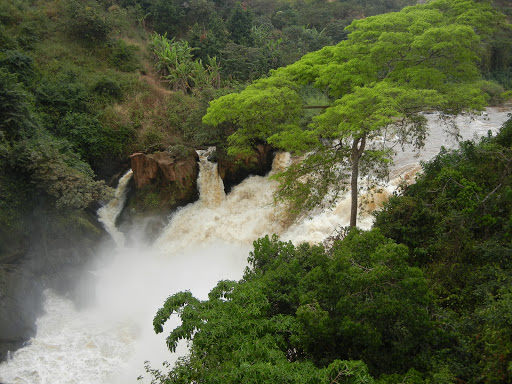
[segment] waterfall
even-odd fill
[[[116,224],[116,220],[123,208],[126,198],[128,188],[128,184],[133,175],[131,168],[119,181],[115,193],[114,198],[110,200],[107,204],[98,210],[98,216],[100,221],[119,247],[124,246],[125,239],[124,234],[117,229]]]
[[[45,313],[37,321],[37,334],[26,346],[11,354],[10,359],[0,365],[0,384],[135,384],[139,375],[144,374],[144,361],[149,360],[155,368],[165,360],[172,361],[187,349],[182,344],[178,354],[170,354],[165,347],[165,337],[176,322],[169,324],[163,334],[155,335],[152,328],[152,318],[168,296],[182,290],[190,290],[197,297],[204,299],[219,279],[239,279],[242,275],[252,243],[256,238],[273,233],[279,234],[284,240],[321,242],[339,226],[348,224],[348,198],[343,196],[332,209],[315,212],[290,226],[285,208],[274,204],[273,194],[277,186],[275,181],[266,177],[255,176],[247,179],[226,195],[216,171],[216,165],[207,162],[205,154],[200,154],[201,159],[199,183],[201,194],[200,200],[177,211],[171,218],[159,238],[151,245],[137,243],[125,245],[115,226],[115,219],[123,203],[123,191],[130,176],[125,174],[119,184],[115,199],[100,212],[102,222],[118,243],[118,247],[103,249],[92,272],[96,279],[88,289],[92,302],[88,308],[78,308],[68,299],[49,290],[45,291]],[[426,149],[419,158],[409,152],[397,156],[392,180],[377,197],[382,200],[393,190],[399,177],[413,178],[420,159],[427,159],[438,152],[440,145],[453,146],[457,143],[446,136],[433,115],[429,117],[432,131]],[[467,122],[461,117],[462,136],[470,139],[475,132],[482,136],[489,129],[496,130],[507,118],[507,111],[489,110],[487,115]],[[272,172],[287,166],[291,160],[288,154],[276,154]],[[371,215],[362,214],[359,221],[364,228],[371,225]]]
[[[249,247],[254,240],[265,235],[274,233],[282,234],[287,225],[286,216],[283,212],[283,208],[274,204],[274,192],[277,187],[277,182],[262,176],[252,176],[233,188],[229,195],[224,195],[222,181],[216,172],[213,177],[211,170],[216,170],[216,165],[201,164],[199,180],[201,191],[201,195],[206,194],[205,200],[201,196],[198,203],[187,205],[175,213],[160,237],[156,240],[154,247],[161,250],[166,249],[171,242],[175,249],[186,249],[192,244],[200,244],[207,247],[211,242],[221,242]],[[274,160],[273,169],[283,166],[288,154],[277,154]]]
[[[38,333],[26,346],[13,353],[10,359],[0,365],[0,382],[6,384],[22,383],[39,384],[49,383],[112,384],[137,383],[137,377],[144,374],[144,361],[149,360],[156,366],[165,360],[171,361],[187,350],[181,345],[179,354],[171,355],[165,345],[165,334],[155,335],[152,328],[152,318],[169,294],[183,290],[191,290],[194,295],[203,299],[220,279],[241,279],[252,243],[258,237],[274,233],[282,233],[286,226],[279,209],[273,203],[273,193],[276,187],[276,182],[260,176],[249,177],[226,196],[220,179],[216,171],[216,165],[209,162],[201,155],[199,182],[201,193],[199,201],[179,209],[172,217],[161,235],[152,246],[141,244],[124,244],[122,236],[115,227],[115,218],[122,207],[124,191],[130,175],[125,175],[119,183],[114,199],[99,211],[103,224],[116,240],[117,248],[103,250],[92,273],[96,280],[89,288],[92,304],[87,308],[77,308],[69,299],[59,296],[50,290],[45,291],[44,314],[37,321]],[[276,167],[281,167],[286,154],[276,156]],[[171,321],[166,331],[177,325]]]
[[[208,161],[208,156],[210,156],[215,149],[215,147],[211,147],[207,150],[197,150],[200,160],[200,173],[198,179],[198,187],[200,195],[200,202],[206,207],[217,207],[221,204],[225,197],[224,186],[223,182],[217,171],[217,163],[215,163]]]

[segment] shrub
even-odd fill
[[[17,44],[16,40],[12,37],[11,33],[9,33],[7,29],[4,25],[0,24],[0,46],[4,49],[16,49],[17,45]]]
[[[134,71],[139,68],[140,64],[136,54],[139,48],[134,45],[130,45],[122,40],[117,40],[113,45],[110,60],[110,64],[115,68],[121,71],[126,72],[130,72]]]
[[[68,70],[52,78],[48,77],[43,79],[39,87],[35,90],[36,104],[39,113],[46,127],[53,131],[62,117],[71,112],[77,112],[84,113],[88,111],[88,103],[90,99],[86,85],[80,80],[74,70]]]
[[[108,36],[111,31],[112,27],[107,18],[105,13],[95,1],[88,1],[84,2],[77,0],[70,0],[66,2],[65,10],[66,16],[66,28],[71,35],[81,40],[89,42],[103,42],[107,41]]]
[[[481,81],[480,87],[482,91],[486,93],[488,95],[490,104],[497,104],[501,102],[500,96],[504,92],[504,88],[499,84],[493,81]]]
[[[119,100],[123,97],[123,92],[121,87],[119,83],[111,78],[106,76],[104,76],[97,81],[93,88],[93,92],[101,96],[106,98]]]
[[[13,162],[22,173],[28,176],[34,187],[52,201],[55,207],[61,209],[83,209],[95,200],[111,198],[112,190],[102,181],[93,181],[94,174],[89,165],[80,160],[74,153],[70,151],[69,144],[62,140],[57,140],[49,135],[42,133],[20,143],[15,147]]]
[[[12,140],[25,137],[30,134],[35,130],[36,126],[35,120],[32,113],[32,102],[31,98],[22,85],[18,83],[15,75],[11,74],[4,69],[0,68],[0,139]]]
[[[105,144],[104,146],[103,128],[98,120],[92,116],[84,113],[77,113],[69,112],[60,122],[57,127],[57,131],[58,135],[67,139],[71,142],[74,150],[85,160],[89,161],[97,157],[99,157],[104,150]]]
[[[10,50],[0,54],[0,67],[4,67],[10,72],[17,75],[19,80],[28,85],[33,78],[34,74],[33,65],[33,58],[19,51],[15,50]]]

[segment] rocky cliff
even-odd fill
[[[238,184],[250,175],[258,175],[262,176],[266,174],[271,170],[273,157],[274,153],[272,147],[268,145],[261,144],[256,145],[251,155],[246,155],[228,156],[225,150],[219,149],[213,159],[213,160],[218,162],[218,171],[220,176],[223,180],[226,192],[229,192],[232,187]]]
[[[179,195],[186,198],[187,192],[196,192],[191,190],[196,186],[196,182],[199,170],[197,162],[199,158],[197,154],[193,149],[190,149],[179,155],[174,155],[169,152],[159,152],[147,155],[142,153],[136,153],[131,156],[131,165],[136,189],[140,189],[154,182],[160,182],[165,184],[174,183],[183,192]]]
[[[17,241],[16,245],[11,243],[9,233],[0,229],[0,281],[0,361],[5,359],[8,351],[14,351],[35,335],[37,329],[35,323],[42,310],[42,291],[49,288],[75,301],[77,305],[84,304],[85,299],[77,283],[82,277],[83,268],[93,259],[103,241],[108,239],[106,233],[98,222],[94,212],[87,210],[71,216],[57,215],[43,208],[38,208],[27,220],[30,235]]]
[[[194,200],[197,198],[197,180],[199,169],[197,152],[190,148],[182,148],[178,154],[168,151],[151,154],[136,153],[131,156],[131,166],[133,173],[135,192],[129,204],[135,207],[137,213],[143,214],[167,211]]]

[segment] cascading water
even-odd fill
[[[119,180],[118,186],[115,192],[114,198],[108,202],[109,203],[98,210],[98,218],[103,224],[108,233],[110,234],[118,246],[124,246],[125,238],[123,233],[116,228],[116,220],[123,208],[126,198],[128,184],[132,177],[133,173],[131,169]]]
[[[217,170],[217,163],[208,161],[208,158],[215,149],[215,147],[211,147],[206,150],[197,150],[200,159],[201,169],[201,175],[198,179],[198,187],[200,195],[200,203],[205,207],[214,208],[219,206],[225,198],[224,185],[222,180],[219,176]]]
[[[235,187],[230,194],[224,195],[222,182],[216,173],[216,166],[206,161],[206,154],[201,154],[200,184],[201,194],[200,200],[179,210],[173,215],[163,233],[152,246],[132,244],[124,245],[123,236],[115,227],[115,219],[122,204],[122,196],[130,175],[126,174],[120,182],[116,196],[118,200],[103,208],[99,214],[105,226],[116,240],[118,245],[116,249],[104,249],[90,274],[95,278],[89,293],[95,298],[87,308],[78,308],[70,301],[49,290],[45,292],[45,314],[38,319],[36,336],[23,348],[13,353],[8,361],[0,364],[0,382],[6,384],[62,384],[66,383],[95,384],[135,383],[137,376],[144,374],[143,364],[147,359],[157,368],[162,361],[176,359],[165,348],[165,337],[173,323],[163,334],[155,335],[152,329],[152,318],[167,296],[180,290],[191,290],[196,297],[204,298],[219,279],[237,279],[241,277],[253,239],[276,232],[285,240],[321,242],[336,228],[348,224],[348,199],[343,199],[332,209],[316,213],[290,227],[282,208],[273,204],[273,193],[277,184],[266,177],[253,176]],[[428,116],[431,121],[431,133],[426,149],[419,158],[410,153],[398,154],[393,172],[394,179],[408,172],[411,176],[418,167],[419,160],[428,158],[437,153],[441,145],[454,146],[455,142],[442,133],[442,127],[435,122],[435,116]],[[499,127],[507,119],[507,112],[492,109],[487,115],[468,122],[460,121],[463,138],[471,138],[475,132],[480,136]],[[274,169],[282,168],[291,161],[288,154],[278,154],[274,161]],[[371,226],[371,215],[360,216],[361,227]],[[383,194],[383,199],[393,188],[393,179]]]

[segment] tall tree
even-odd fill
[[[279,148],[310,153],[305,162],[291,168],[281,176],[281,195],[292,199],[298,209],[310,207],[323,200],[328,192],[338,192],[345,189],[344,178],[349,172],[352,203],[350,225],[355,227],[357,214],[358,180],[361,170],[366,171],[390,162],[392,152],[390,145],[378,145],[382,138],[393,138],[394,145],[410,143],[419,149],[423,146],[426,130],[426,120],[421,112],[433,109],[449,114],[482,109],[486,103],[486,98],[479,85],[478,55],[486,38],[500,25],[505,23],[504,18],[487,3],[468,0],[436,0],[428,3],[405,8],[401,11],[354,21],[347,29],[350,33],[347,40],[306,55],[294,64],[275,70],[269,78],[257,81],[241,93],[228,95],[213,101],[204,120],[207,124],[215,125],[228,121],[238,124],[238,130],[229,138],[232,152],[242,152],[259,140],[265,140]],[[332,101],[306,128],[298,125],[305,104],[300,97],[301,87],[311,85],[324,90]]]
[[[253,17],[252,12],[248,9],[243,8],[240,2],[237,2],[231,13],[229,18],[227,22],[227,28],[230,34],[230,38],[237,44],[245,44],[249,45],[252,43],[251,38],[251,30],[253,22]]]

